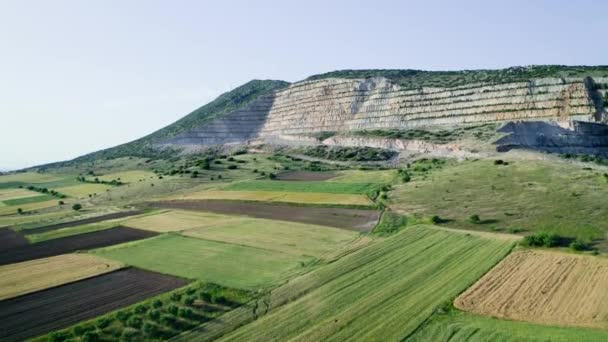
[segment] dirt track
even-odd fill
[[[57,255],[83,250],[92,249],[150,237],[157,235],[157,233],[125,227],[116,227],[109,229],[61,238],[33,244],[0,252],[0,265],[2,265]]]
[[[336,208],[312,207],[280,205],[219,200],[178,200],[174,201],[163,201],[150,203],[150,205],[162,208],[193,210],[205,211],[224,214],[244,215],[253,217],[305,223],[334,227],[358,231],[367,232],[374,228],[379,218],[379,212],[375,210]]]
[[[67,327],[80,321],[86,320],[176,288],[186,285],[187,280],[138,269],[131,268],[113,272],[107,274],[0,302],[0,341],[19,341],[55,330]]]
[[[299,171],[298,171],[288,171],[290,172],[285,172],[277,174],[276,177],[277,180],[292,181],[322,181],[337,177],[338,176],[336,173],[328,172]]]
[[[526,251],[512,253],[475,284],[456,299],[454,304],[457,308],[479,314],[508,319],[555,325],[570,325],[601,328],[608,328],[608,260],[595,257],[543,251]]]
[[[28,245],[29,243],[27,239],[23,235],[8,228],[0,228],[0,253],[10,249],[12,249]]]
[[[122,212],[103,215],[84,219],[50,225],[44,226],[42,227],[24,230],[24,233],[29,234],[37,234],[68,227],[73,227],[81,225],[99,222],[114,219],[122,218],[137,215],[143,213],[143,211],[140,210],[136,211]]]

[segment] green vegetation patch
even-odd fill
[[[455,309],[447,307],[446,309],[439,309],[429,321],[408,338],[408,341],[432,341],[436,342],[461,341],[479,342],[484,341],[534,341],[538,342],[545,341],[608,341],[608,331],[573,327],[558,327],[508,320],[504,320],[461,312]]]
[[[305,340],[309,341],[328,340],[402,340],[417,329],[442,303],[453,298],[469,286],[506,255],[513,246],[510,242],[487,239],[469,235],[444,231],[427,226],[416,226],[408,228],[314,271],[292,280],[288,283],[272,291],[269,298],[261,301],[270,305],[268,315],[253,317],[249,308],[249,316],[228,315],[223,318],[225,330],[220,329],[216,324],[204,325],[179,337],[184,341],[197,339],[204,340],[216,338],[230,330],[227,326],[241,327],[224,336],[225,340],[265,341],[272,340]]]
[[[352,134],[356,136],[373,137],[378,137],[394,139],[419,140],[440,144],[443,144],[467,138],[473,137],[482,140],[487,141],[495,136],[497,124],[484,124],[451,129],[426,130],[422,129],[408,129],[404,130],[394,129],[389,129],[381,130],[382,129],[353,131]]]
[[[234,183],[224,188],[224,190],[241,191],[275,191],[298,192],[324,193],[345,194],[367,194],[379,190],[382,185],[371,183],[344,183],[336,182],[314,181],[289,181],[267,180],[256,180],[244,182]]]
[[[236,308],[250,300],[254,294],[247,291],[232,289],[209,283],[197,282],[186,287],[147,300],[123,309],[110,313],[89,321],[34,339],[34,341],[59,341],[68,340],[91,341],[137,341],[166,340],[182,332],[193,328],[204,322],[210,321]]]
[[[380,221],[373,231],[374,234],[382,236],[390,235],[395,233],[406,227],[408,223],[408,219],[406,216],[387,210],[382,215]]]
[[[321,145],[314,147],[309,147],[302,150],[302,154],[312,157],[323,159],[341,161],[384,161],[392,158],[399,153],[385,149],[369,147],[332,147]]]
[[[41,202],[53,199],[53,197],[48,195],[42,195],[40,196],[35,196],[5,200],[1,202],[5,204],[5,205],[9,205],[11,206],[15,205],[19,205],[31,203]]]
[[[290,254],[264,249],[205,240],[172,234],[168,234],[132,243],[100,249],[93,252],[98,255],[141,268],[191,279],[198,279],[236,288],[248,289],[272,286],[291,276],[307,269],[307,265],[316,259],[309,257]]]

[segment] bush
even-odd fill
[[[127,320],[128,320],[131,315],[131,313],[127,311],[120,311],[116,314],[116,318],[122,323],[125,324]]]
[[[111,322],[111,321],[109,318],[103,317],[101,318],[100,318],[95,322],[95,326],[99,329],[103,329],[109,326]]]
[[[494,165],[503,165],[504,163],[504,161],[499,159],[498,160],[494,160]]]
[[[143,324],[142,331],[147,335],[152,337],[156,337],[160,335],[160,331],[159,327],[155,324],[148,322],[147,322]]]
[[[276,179],[276,175],[273,173],[269,173],[269,176],[268,174],[269,179],[274,180],[272,179]]]
[[[127,328],[123,330],[121,335],[120,337],[120,341],[126,341],[124,342],[130,341],[128,342],[135,340],[139,334],[138,330],[131,328]]]
[[[238,166],[236,165],[229,165],[228,164],[227,169],[233,170],[238,168]]]
[[[73,205],[72,208],[73,210],[78,211],[82,209],[82,205],[78,203],[77,203]]]
[[[153,301],[152,305],[154,309],[155,308],[159,308],[163,306],[163,305],[162,301],[161,301],[157,299],[158,300]]]
[[[23,209],[22,208],[18,208],[17,211],[18,214],[23,214]]]
[[[137,316],[132,316],[126,321],[126,325],[130,327],[138,329],[142,327],[143,322],[141,318]]]
[[[139,304],[141,305],[137,305],[134,309],[134,312],[137,314],[141,314],[145,313],[148,309],[148,306],[144,304]]]
[[[177,315],[179,308],[175,305],[169,305],[167,309],[167,312],[173,315]]]
[[[189,296],[184,299],[184,304],[188,305],[192,305],[194,303],[195,299],[194,297],[190,296]]]
[[[49,336],[48,338],[50,342],[60,342],[65,341],[71,338],[72,337],[70,333],[59,331],[57,332],[52,332]]]
[[[435,215],[431,217],[431,222],[434,224],[438,224],[443,222],[443,218],[442,220],[438,215]]]
[[[81,339],[82,342],[92,342],[99,341],[100,339],[100,337],[98,333],[94,331],[89,331],[85,332]]]
[[[147,315],[149,318],[156,321],[157,320],[160,318],[160,311],[158,310],[153,309],[149,311]]]
[[[382,215],[380,221],[376,227],[373,231],[374,234],[383,235],[389,235],[394,233],[398,231],[407,225],[407,217],[401,215],[390,211],[385,211]]]
[[[563,239],[559,235],[552,233],[542,232],[526,236],[523,241],[523,245],[533,247],[553,247],[558,246]]]
[[[211,300],[211,295],[205,292],[201,292],[200,294],[199,292],[199,297],[202,301],[206,302],[210,302]]]
[[[178,312],[178,316],[185,318],[190,318],[194,317],[194,312],[192,309],[188,308],[180,308]]]
[[[481,221],[480,217],[478,217],[480,216],[476,214],[469,216],[469,221],[474,224],[479,224]]]
[[[60,201],[62,200],[58,201],[59,206],[60,205],[64,205],[65,204],[64,201]]]
[[[258,171],[259,170],[255,169],[251,172],[256,173],[258,173]]]
[[[588,249],[589,247],[586,243],[578,239],[576,239],[576,240],[570,243],[569,248],[575,251],[583,251]]]

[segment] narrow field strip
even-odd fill
[[[405,229],[394,235],[348,255],[334,262],[295,279],[273,291],[269,297],[257,303],[270,309],[270,313],[257,319],[228,334],[231,329],[255,318],[244,312],[235,312],[231,322],[228,316],[224,322],[213,322],[179,337],[183,341],[205,341],[215,339],[223,335],[223,340],[246,340],[250,341],[291,340],[309,341],[314,340],[342,341],[347,340],[402,340],[410,334],[433,313],[438,306],[455,296],[480,277],[510,251],[512,243],[500,240],[488,239],[443,231],[427,226],[416,226]],[[262,314],[267,310],[263,307],[256,310]]]
[[[124,267],[122,263],[87,254],[68,254],[8,265],[0,266],[0,300],[14,297],[83,279],[88,278],[115,270]]]
[[[366,194],[379,189],[379,185],[372,183],[346,183],[334,182],[312,181],[300,181],[296,182],[271,180],[255,180],[249,181],[233,183],[222,189],[229,191],[266,191],[289,192],[325,193],[340,194]]]
[[[230,191],[208,190],[168,199],[181,200],[236,200],[251,201],[274,202],[313,204],[323,204],[352,205],[371,206],[373,203],[367,196],[358,194],[344,194],[322,193],[306,192],[308,193],[272,191]]]
[[[72,227],[116,219],[142,214],[145,211],[138,210],[134,210],[136,211],[120,212],[108,214],[76,220],[60,223],[29,229],[23,230],[23,234],[38,234],[46,232],[63,228]]]
[[[28,240],[21,234],[9,228],[0,228],[0,252],[16,248],[25,246],[29,244]]]

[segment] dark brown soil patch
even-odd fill
[[[121,212],[103,215],[84,219],[50,225],[45,226],[37,228],[29,229],[22,231],[26,234],[37,234],[68,227],[73,227],[81,225],[99,222],[114,219],[122,218],[137,215],[143,213],[142,209],[137,211]]]
[[[28,240],[22,235],[20,233],[16,232],[9,228],[0,228],[0,252],[19,247],[25,246],[29,244]]]
[[[155,236],[158,233],[120,226],[114,228],[55,239],[12,249],[6,251],[0,252],[0,265],[2,265],[41,258],[73,252],[81,250],[85,250],[108,246]]]
[[[291,171],[282,173],[276,175],[276,180],[293,181],[322,181],[333,178],[337,177],[337,173],[327,172],[300,171]]]
[[[150,203],[151,205],[162,208],[168,208],[205,211],[224,214],[244,215],[253,217],[305,223],[334,227],[365,232],[371,231],[377,223],[380,213],[375,210],[340,208],[308,207],[232,201],[218,200],[181,200],[179,201],[163,201]]]
[[[129,268],[26,295],[0,302],[0,341],[20,341],[66,327],[74,324],[138,302],[148,298],[186,285],[187,281],[183,279],[133,268]]]

